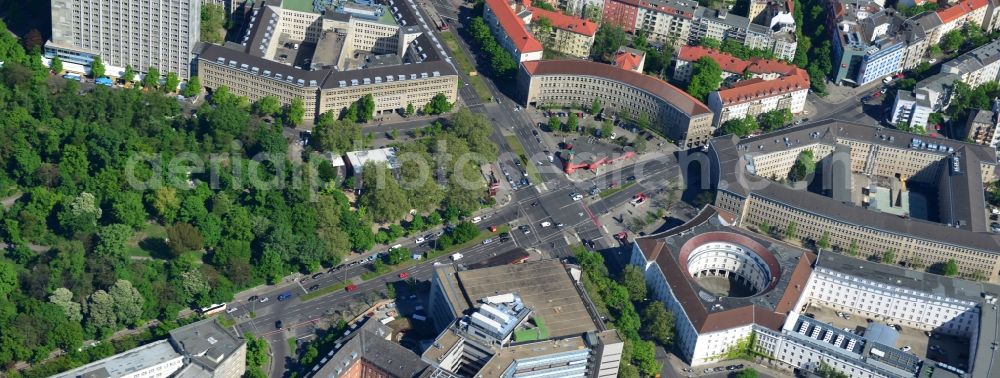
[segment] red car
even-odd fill
[[[346,289],[347,292],[352,292],[356,290],[357,290],[357,286],[355,284],[351,284],[347,286]]]
[[[409,274],[407,272],[403,272],[399,274],[399,278],[404,279],[405,279],[409,278]]]
[[[490,226],[489,230],[492,232],[496,232],[497,231],[497,227],[495,225],[491,225],[493,226]]]

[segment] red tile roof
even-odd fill
[[[801,90],[805,90],[810,87],[810,83],[807,72],[801,69],[796,69],[796,74],[782,77],[771,80],[763,80],[758,78],[744,81],[738,83],[733,87],[727,89],[723,89],[718,92],[723,104],[727,105],[746,102]]]
[[[643,55],[630,52],[626,51],[619,51],[616,55],[614,59],[613,65],[622,69],[633,71],[639,66],[643,59]]]
[[[507,35],[513,42],[518,51],[522,53],[538,52],[543,50],[541,43],[532,36],[521,19],[516,15],[506,0],[486,0],[486,5],[496,17],[501,27]]]
[[[948,23],[956,20],[966,15],[987,5],[988,1],[986,0],[963,0],[958,3],[950,7],[939,10],[936,12],[942,23]]]
[[[529,75],[579,75],[593,76],[616,81],[642,90],[662,99],[677,109],[689,115],[711,114],[710,110],[701,102],[674,86],[657,78],[632,71],[621,69],[611,65],[582,60],[541,60],[521,63]]]
[[[549,11],[541,8],[527,7],[532,14],[532,22],[539,22],[539,19],[543,17],[550,20],[552,27],[572,32],[589,36],[594,36],[598,28],[597,24],[591,21],[557,12]]]
[[[723,71],[740,74],[746,71],[755,74],[761,74],[776,73],[784,75],[791,75],[795,74],[798,68],[793,65],[779,61],[757,58],[752,58],[749,60],[743,60],[722,52],[704,47],[698,46],[682,46],[679,51],[677,59],[692,62],[706,56],[710,58],[719,64]]]

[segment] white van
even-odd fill
[[[451,255],[451,259],[454,261],[456,261],[461,259],[465,256],[463,254],[459,253],[455,253]]]

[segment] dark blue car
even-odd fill
[[[290,291],[281,294],[277,297],[278,301],[282,301],[291,298],[292,294]]]

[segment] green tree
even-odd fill
[[[718,63],[708,57],[702,57],[695,62],[693,66],[693,75],[687,89],[688,94],[700,101],[705,102],[710,92],[717,90],[722,82],[722,70]]]
[[[429,114],[434,115],[446,113],[452,110],[453,104],[449,103],[447,97],[441,93],[437,93],[431,100],[428,104],[427,109],[430,111],[425,111],[425,114]]]
[[[944,276],[956,276],[958,273],[958,266],[956,260],[950,259],[944,264],[943,271]]]
[[[562,123],[558,117],[554,115],[552,115],[549,119],[548,124],[549,130],[552,131],[556,131],[561,130],[561,127]]]
[[[766,219],[760,224],[758,226],[759,230],[764,234],[769,236],[771,232],[771,228],[769,223]]]
[[[387,263],[391,265],[397,265],[403,262],[408,260],[410,257],[410,251],[404,247],[394,248],[390,249],[387,258]]]
[[[106,333],[117,328],[118,323],[114,309],[115,301],[113,297],[104,290],[97,290],[89,296],[87,306],[86,323],[89,328],[101,334]]]
[[[755,118],[750,115],[748,115],[741,119],[732,119],[724,122],[719,131],[724,135],[728,135],[730,134],[738,136],[742,138],[760,130],[759,126]]]
[[[591,115],[596,115],[600,114],[603,108],[600,99],[595,97],[592,102],[589,110]]]
[[[405,111],[405,115],[407,116],[411,116],[415,114],[415,109],[412,102],[410,103],[408,103]]]
[[[192,76],[188,81],[183,90],[182,95],[188,98],[194,98],[198,96],[201,92],[201,87],[200,80],[198,76]]]
[[[141,316],[145,303],[145,299],[139,291],[127,280],[118,280],[110,289],[108,293],[114,299],[113,310],[118,323],[122,325],[134,326],[140,323]]]
[[[17,289],[18,285],[17,276],[17,267],[13,264],[7,261],[0,259],[0,298],[6,298]]]
[[[642,271],[638,266],[632,265],[627,265],[624,269],[622,277],[622,283],[628,291],[630,299],[637,302],[645,299],[647,294],[647,289],[644,276]]]
[[[157,68],[150,66],[147,70],[146,74],[142,77],[141,84],[142,88],[149,90],[153,90],[157,88],[159,84],[160,74]]]
[[[302,99],[297,97],[292,99],[291,103],[285,107],[285,120],[286,124],[293,127],[297,127],[298,125],[302,124],[304,118],[305,112],[304,103]]]
[[[375,105],[373,96],[369,93],[362,97],[359,101],[359,117],[361,122],[367,122],[374,119]]]
[[[278,114],[281,110],[282,106],[277,98],[271,95],[265,96],[253,103],[252,107],[256,115],[261,116],[268,116],[272,117]]]
[[[199,251],[203,248],[204,242],[202,235],[192,224],[180,222],[166,228],[168,242],[167,243],[173,253],[177,257],[186,252],[191,251]]]
[[[97,201],[94,195],[88,192],[84,192],[66,202],[63,209],[59,212],[58,217],[59,225],[68,235],[72,236],[77,233],[90,233],[96,228],[98,219],[102,216],[102,210],[98,205]]]
[[[605,119],[602,121],[601,130],[601,136],[604,138],[610,138],[611,134],[614,133],[613,124],[611,120],[609,119]]]
[[[136,230],[143,228],[146,222],[148,215],[142,202],[141,196],[137,193],[133,191],[125,191],[120,193],[112,200],[111,209],[111,214],[114,222],[124,224],[129,226]]]
[[[133,233],[131,227],[123,224],[113,224],[103,227],[97,232],[98,240],[93,252],[98,256],[110,258],[116,261],[124,261],[126,253],[125,243]]]
[[[217,4],[206,3],[201,6],[200,36],[202,42],[217,44],[224,42],[226,17],[224,6]]]
[[[952,52],[956,51],[963,45],[966,40],[962,33],[962,29],[953,29],[947,33],[941,38],[940,47],[945,51]]]
[[[126,67],[123,74],[121,78],[122,79],[124,83],[129,83],[134,81],[136,73],[134,69],[131,65],[126,65]]]
[[[793,221],[790,221],[787,225],[785,230],[784,237],[787,239],[794,239],[796,236],[797,223]]]
[[[56,56],[51,59],[49,67],[52,72],[56,74],[60,74],[63,70],[63,64],[61,60],[58,56]]]
[[[801,151],[794,164],[789,174],[789,179],[792,181],[801,181],[807,179],[815,170],[816,164],[814,160],[813,152],[810,148],[805,150]]]
[[[708,37],[703,37],[698,41],[698,45],[704,47],[715,50],[720,50],[722,45],[720,41],[716,39]]]
[[[758,376],[758,372],[752,368],[748,368],[744,370],[743,370],[736,374],[736,378],[757,378]]]
[[[824,231],[820,239],[817,243],[817,246],[821,249],[829,249],[830,247],[830,236],[828,231]]]
[[[793,119],[793,115],[789,109],[777,109],[760,114],[760,127],[766,132],[777,130],[791,123]]]
[[[177,90],[180,81],[176,73],[172,72],[169,72],[166,74],[164,86],[162,88],[163,91],[168,94],[173,93]]]
[[[64,315],[69,322],[80,323],[83,318],[81,304],[74,301],[73,298],[73,293],[68,289],[60,287],[54,290],[52,294],[48,297],[50,302],[56,305],[62,310]]]
[[[90,65],[91,71],[91,77],[94,78],[104,77],[106,69],[100,56],[95,56],[93,60]]]
[[[564,126],[563,131],[566,132],[572,132],[577,130],[579,126],[579,120],[575,112],[570,112],[568,116],[567,121]]]
[[[602,23],[598,29],[593,43],[591,49],[591,55],[594,59],[609,62],[614,54],[621,46],[625,45],[627,38],[624,31],[621,27],[615,26],[610,23]]]
[[[851,256],[857,256],[859,252],[859,248],[857,243],[856,240],[852,240],[848,248],[847,253]]]
[[[674,314],[668,310],[663,302],[659,301],[652,301],[643,312],[642,317],[642,333],[646,335],[661,345],[668,346],[672,343],[674,332]]]
[[[881,259],[883,263],[888,264],[895,263],[896,259],[896,254],[895,250],[891,249],[889,249],[882,254],[882,259]]]
[[[369,162],[363,166],[362,183],[363,191],[358,203],[367,209],[376,222],[395,222],[402,218],[410,209],[406,195],[395,179],[391,176],[391,172],[383,165]]]

